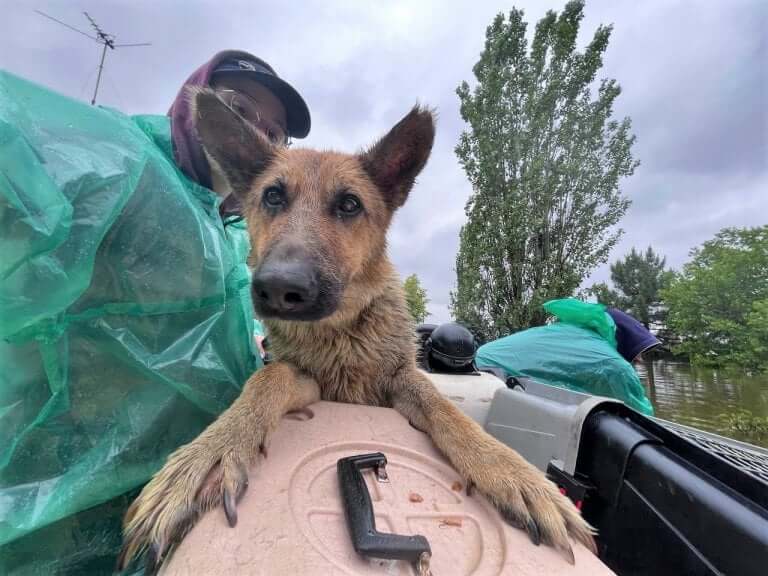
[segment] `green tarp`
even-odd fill
[[[501,368],[512,376],[529,377],[542,383],[586,393],[619,399],[635,410],[648,415],[653,415],[653,407],[635,370],[616,350],[615,324],[602,305],[586,303],[572,299],[553,300],[544,305],[545,309],[558,318],[558,322],[521,331],[481,346],[477,352],[477,365]]]
[[[74,101],[0,70],[0,574],[110,574],[120,542],[120,520],[129,501],[175,447],[190,440],[230,404],[249,375],[260,366],[252,339],[254,327],[245,261],[249,243],[242,224],[221,225],[216,194],[185,179],[172,160],[168,118],[160,116],[132,116]]]

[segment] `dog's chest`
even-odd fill
[[[315,346],[310,357],[303,353],[304,368],[313,375],[318,382],[324,399],[334,401],[371,404],[380,404],[383,386],[399,364],[380,339],[342,333],[336,335],[333,339]]]
[[[314,377],[320,387],[323,400],[379,405],[385,404],[387,383],[404,362],[406,357],[404,350],[389,338],[372,332],[324,331],[309,332],[305,334],[295,334],[291,340],[279,338],[276,346],[279,359],[292,364]]]

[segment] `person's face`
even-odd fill
[[[286,111],[283,105],[271,91],[258,83],[242,75],[226,75],[214,80],[212,86],[228,106],[257,128],[275,145],[284,146],[288,144],[289,140],[287,129]]]

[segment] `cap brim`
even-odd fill
[[[296,138],[304,138],[309,134],[311,126],[311,119],[308,107],[303,99],[291,85],[278,77],[272,75],[250,70],[237,70],[233,71],[221,71],[214,75],[246,75],[270,90],[281,102],[286,109],[287,130],[290,136]]]

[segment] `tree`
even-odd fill
[[[484,341],[546,321],[541,305],[548,299],[572,294],[592,269],[604,262],[623,231],[614,228],[630,204],[619,192],[619,180],[632,174],[637,164],[630,151],[635,140],[629,119],[613,120],[613,103],[621,91],[615,80],[602,80],[593,91],[592,87],[608,44],[611,26],[600,26],[583,53],[576,50],[576,39],[583,13],[583,1],[568,2],[560,16],[550,11],[537,25],[529,53],[522,10],[512,10],[507,18],[500,13],[487,29],[485,47],[473,70],[477,82],[473,90],[465,81],[457,88],[461,114],[467,125],[455,150],[474,190],[465,208],[467,220],[460,233],[460,248],[456,260],[457,286],[450,299],[454,317],[471,328]]]
[[[406,278],[403,285],[406,296],[407,303],[409,311],[417,324],[422,324],[428,315],[427,308],[428,300],[426,290],[421,286],[417,274],[412,274]]]
[[[764,371],[768,371],[768,299],[762,299],[753,303],[752,309],[747,317],[747,328],[744,340],[743,352],[739,360],[742,366]],[[765,422],[768,424],[768,417]]]
[[[768,272],[768,226],[752,228],[727,228],[720,231],[716,236],[691,252],[691,259],[666,289],[662,290],[662,296],[668,307],[668,324],[683,340],[678,346],[679,351],[688,355],[692,362],[716,366],[736,365],[748,369],[768,370]]]
[[[598,302],[610,307],[620,308],[618,293],[614,290],[605,282],[601,282],[592,285],[592,286],[581,291],[577,292],[577,297],[583,300],[587,300],[590,296],[595,298]]]
[[[618,260],[610,265],[611,280],[616,290],[611,289],[604,283],[597,283],[588,290],[600,302],[608,306],[616,307],[630,314],[649,327],[651,322],[664,320],[664,309],[661,304],[660,290],[671,280],[673,273],[665,269],[666,259],[655,253],[650,245],[644,253],[633,248],[622,260]]]

